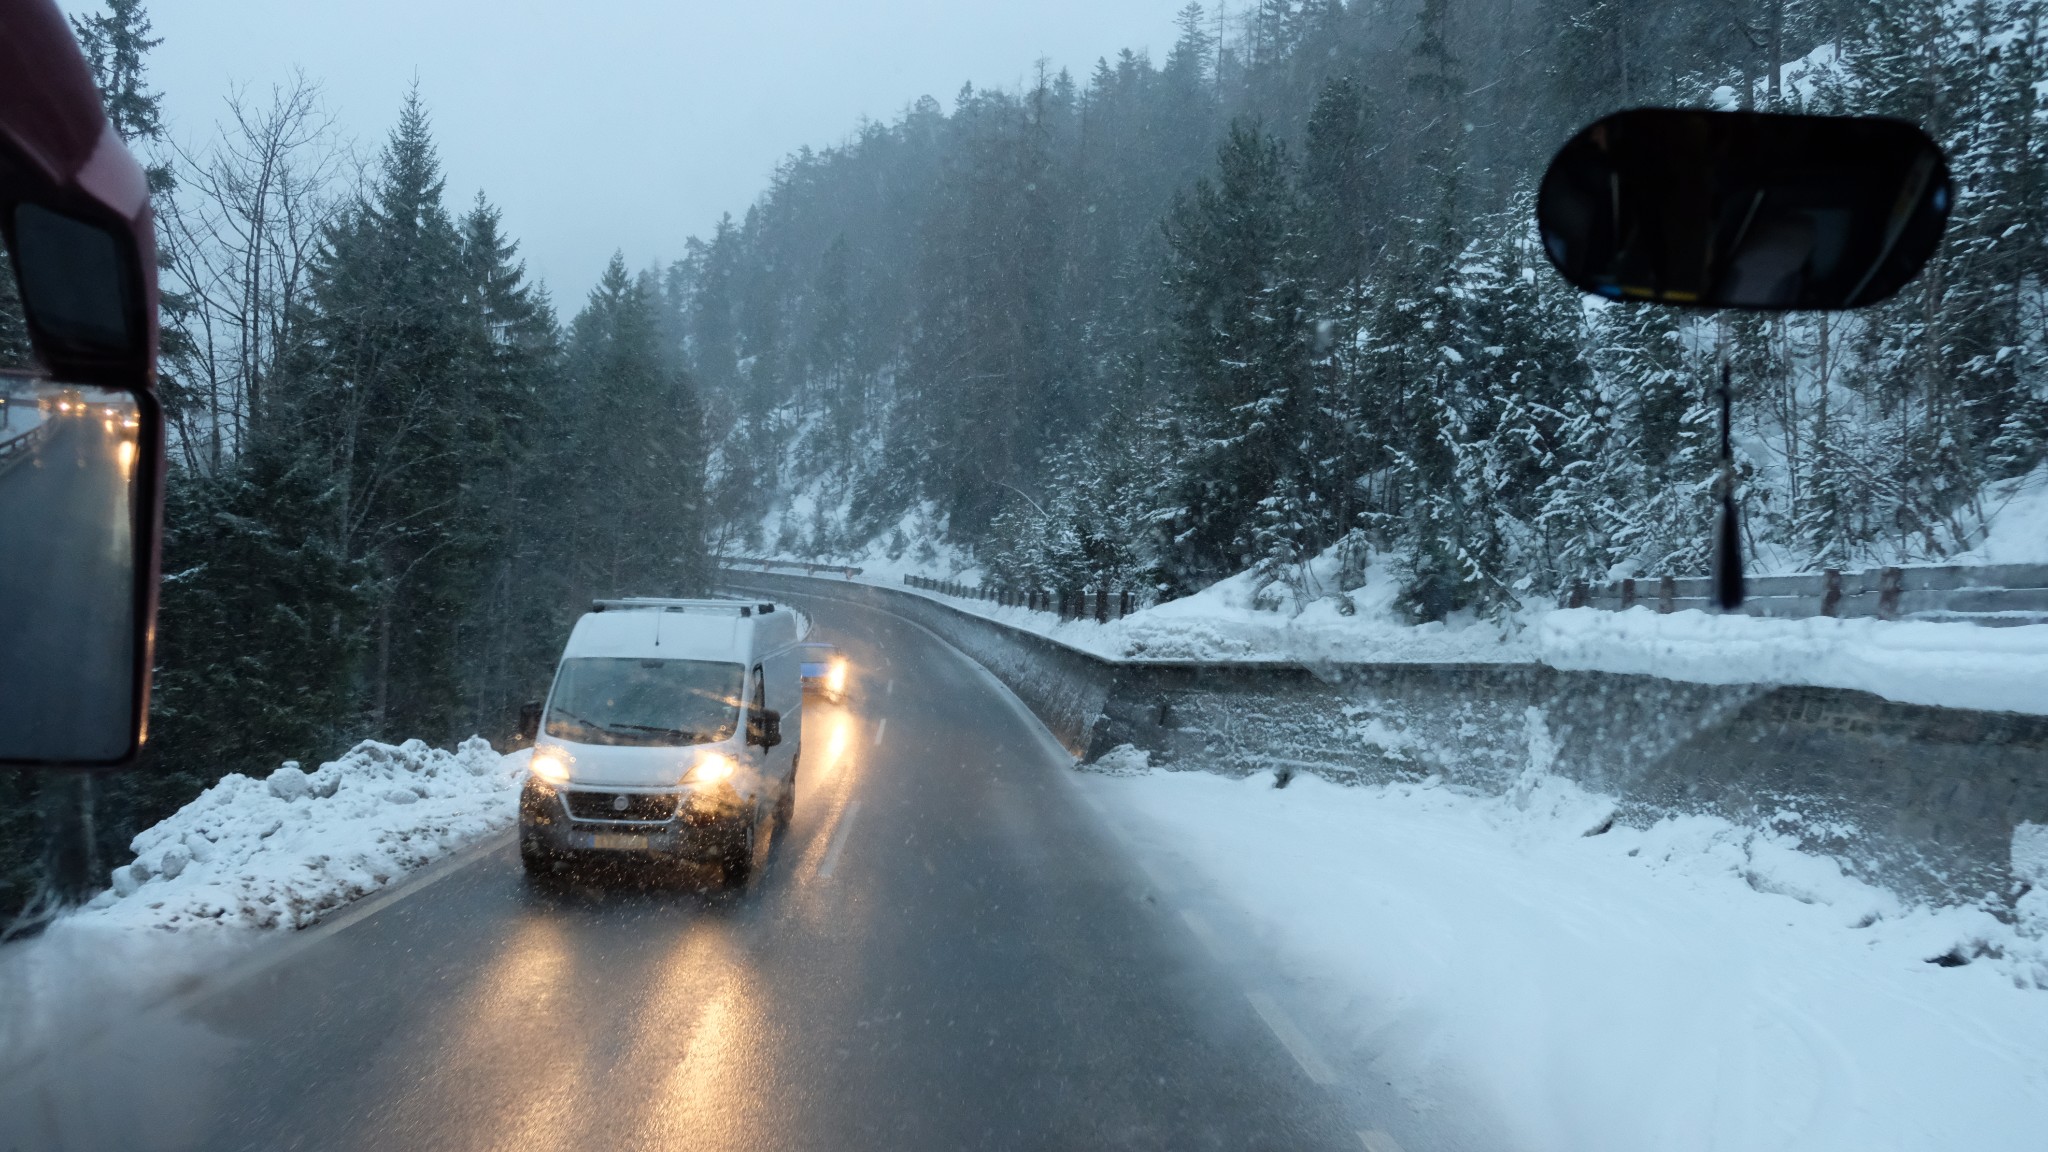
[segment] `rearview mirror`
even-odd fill
[[[165,451],[163,413],[154,393],[158,300],[153,222],[146,176],[108,120],[94,79],[62,11],[49,0],[0,3],[0,244],[8,255],[0,274],[13,276],[34,363],[21,373],[0,373],[0,766],[125,767],[137,762],[145,735],[154,627]]]
[[[137,670],[148,640],[136,624],[147,616],[151,562],[142,550],[152,547],[154,462],[160,453],[153,401],[145,394],[0,374],[0,536],[6,543],[0,558],[0,761],[103,765],[129,760],[139,742],[143,703]]]
[[[1768,310],[1855,308],[1883,301],[1909,282],[1934,253],[1954,199],[1947,166],[1938,147],[1916,127],[1899,120],[1640,108],[1606,117],[1577,134],[1555,156],[1538,190],[1537,217],[1545,249],[1563,277],[1584,291],[1611,298],[1705,307]]]

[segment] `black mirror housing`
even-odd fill
[[[765,749],[771,749],[782,743],[781,724],[781,712],[771,709],[765,709],[750,717],[747,742]]]
[[[1537,218],[1545,250],[1563,277],[1584,291],[1609,298],[1701,307],[1779,311],[1858,308],[1888,299],[1916,276],[1940,241],[1955,195],[1940,148],[1919,127],[1894,119],[1638,108],[1609,116],[1582,130],[1555,155],[1538,191]]]

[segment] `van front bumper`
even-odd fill
[[[602,789],[558,789],[529,778],[520,796],[519,833],[522,851],[529,855],[647,856],[706,862],[718,861],[734,849],[745,845],[752,812],[746,802],[728,787],[709,792],[682,790],[660,794],[618,793]],[[573,791],[594,795],[616,795],[674,797],[673,815],[664,821],[581,819],[572,813],[563,793]],[[587,803],[578,805],[585,813],[591,810]]]

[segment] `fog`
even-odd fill
[[[279,4],[265,0],[186,0],[148,6],[160,43],[149,60],[174,139],[197,142],[221,113],[223,95],[237,83],[262,91],[297,67],[321,82],[342,128],[372,149],[388,131],[406,88],[416,80],[433,117],[453,204],[466,204],[479,188],[501,207],[532,273],[546,280],[557,299],[573,308],[618,247],[635,266],[680,255],[687,236],[707,233],[721,212],[743,213],[782,156],[801,146],[842,141],[864,117],[888,119],[922,94],[949,104],[962,84],[1014,86],[1044,57],[1084,78],[1096,58],[1127,46],[1163,54],[1172,37],[1173,0],[1054,0],[1003,6],[938,0],[763,0],[748,4],[640,0],[597,0],[571,5],[524,0],[325,0]],[[65,0],[71,12],[97,6]]]

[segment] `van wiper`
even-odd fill
[[[702,737],[694,731],[667,727],[631,724],[619,724],[613,728],[657,734],[701,743]]]

